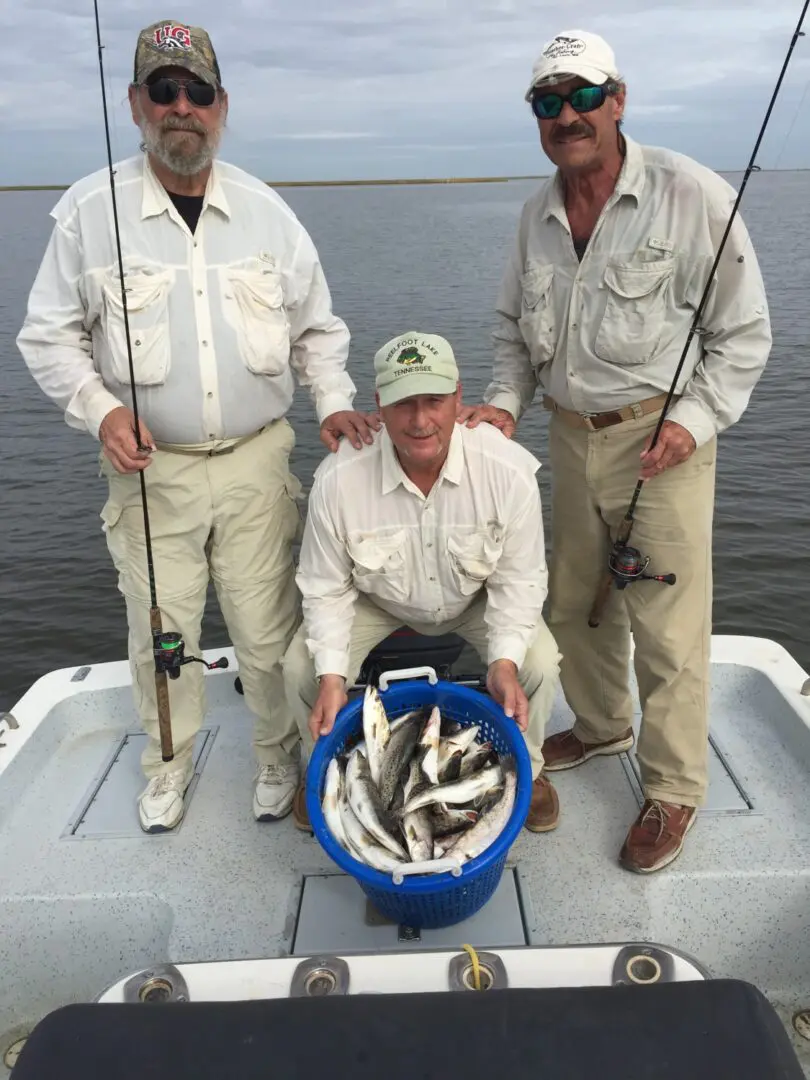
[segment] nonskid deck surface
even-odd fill
[[[41,681],[15,711],[20,728],[0,736],[0,754],[15,755],[0,773],[0,972],[0,1041],[67,1001],[92,1000],[117,979],[154,963],[256,958],[290,954],[295,938],[303,882],[337,870],[314,839],[294,829],[292,819],[261,825],[251,815],[253,764],[248,710],[234,688],[234,670],[207,676],[209,711],[198,744],[198,766],[183,824],[172,834],[146,837],[138,827],[135,799],[143,784],[138,765],[142,738],[135,720],[125,664],[97,666],[76,683],[60,672]],[[517,870],[526,944],[549,945],[631,941],[660,942],[696,958],[713,975],[748,979],[774,999],[788,1023],[797,1008],[810,1005],[810,708],[798,693],[801,671],[777,646],[738,638],[716,649],[712,694],[713,761],[710,798],[678,861],[650,878],[630,874],[617,865],[618,850],[641,803],[632,755],[594,759],[582,767],[553,776],[561,801],[561,824],[552,835],[521,834],[509,860]],[[31,718],[49,697],[56,702],[41,725],[29,734]],[[567,726],[568,714],[560,697],[548,731]],[[797,1049],[806,1056],[810,1043],[796,1038]],[[457,944],[468,939],[459,927]]]

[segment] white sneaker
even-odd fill
[[[295,792],[299,783],[299,767],[295,764],[287,765],[266,765],[260,767],[254,791],[253,806],[254,817],[259,821],[271,821],[278,820],[290,813]]]
[[[168,831],[175,827],[183,817],[184,809],[183,796],[193,776],[193,760],[189,760],[187,766],[181,769],[160,774],[152,778],[139,798],[138,805],[141,828],[148,833],[156,833]]]

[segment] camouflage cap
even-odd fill
[[[139,34],[135,52],[134,71],[134,84],[144,83],[157,69],[172,66],[182,67],[212,85],[221,87],[220,71],[214,50],[208,34],[204,29],[170,20],[161,20],[142,30]]]

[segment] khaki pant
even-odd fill
[[[519,673],[519,680],[529,700],[528,728],[524,738],[531,757],[534,778],[540,774],[543,765],[542,748],[546,723],[551,711],[558,683],[559,655],[555,641],[545,624],[541,622]],[[295,636],[283,661],[285,687],[289,704],[297,720],[302,742],[302,759],[308,759],[314,745],[308,727],[310,713],[318,695],[314,666],[305,642],[306,634],[303,624]],[[402,622],[361,595],[356,602],[351,635],[349,685],[356,682],[364,659],[373,648],[401,626]],[[423,625],[409,627],[419,633],[431,637],[455,632],[477,650],[483,662],[487,663],[487,628],[484,619],[485,597],[478,597],[463,615],[440,625]]]
[[[186,655],[199,655],[199,639],[210,573],[235,652],[247,704],[255,716],[254,747],[259,764],[286,764],[298,740],[297,729],[285,701],[280,661],[300,621],[299,597],[295,583],[292,544],[301,522],[294,496],[299,484],[289,472],[288,461],[295,439],[286,419],[268,425],[258,436],[236,444],[231,452],[212,456],[156,450],[145,476],[157,596],[164,631],[178,631],[183,637]],[[129,654],[136,707],[149,738],[141,763],[147,777],[180,768],[189,758],[205,712],[204,669],[198,662],[184,665],[177,680],[168,680],[175,761],[163,763],[160,750],[149,610],[150,604],[139,477],[117,473],[102,453],[100,466],[109,483],[109,498],[101,512],[109,548],[126,602],[129,631]]]
[[[574,733],[585,742],[609,740],[631,725],[634,711],[629,688],[630,630],[634,639],[634,665],[643,712],[637,754],[646,797],[698,807],[705,801],[707,779],[709,672],[712,602],[711,540],[714,497],[716,439],[699,448],[688,460],[643,484],[629,543],[651,558],[647,573],[676,573],[676,585],[639,580],[620,591],[613,589],[598,628],[588,627],[588,617],[600,579],[605,572],[611,541],[627,509],[639,475],[641,449],[657,423],[660,412],[594,432],[569,427],[557,414],[550,417],[550,454],[553,491],[549,623],[562,651],[561,682],[567,702],[575,715]]]

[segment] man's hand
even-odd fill
[[[654,448],[650,452],[649,447],[652,441],[652,433],[646,440],[641,456],[642,468],[640,474],[640,479],[649,480],[663,473],[666,469],[677,465],[688,459],[696,448],[695,439],[688,430],[676,422],[665,420]]]
[[[501,659],[490,664],[488,669],[486,683],[488,691],[495,701],[502,706],[506,715],[515,719],[520,730],[525,732],[528,724],[528,700],[525,693],[518,680],[518,672],[515,664],[511,660]]]
[[[457,413],[457,422],[465,424],[470,428],[475,428],[482,422],[486,422],[499,429],[507,438],[511,438],[514,433],[516,426],[513,416],[506,410],[482,404],[475,406],[459,406]]]
[[[152,463],[148,451],[156,449],[153,438],[143,421],[139,419],[142,445],[149,449],[139,451],[135,436],[135,422],[134,413],[125,406],[119,406],[106,414],[100,426],[99,435],[105,454],[119,473],[136,473],[148,467]]]
[[[348,701],[345,678],[335,674],[326,674],[320,677],[320,688],[318,697],[313,707],[309,720],[309,728],[312,738],[316,741],[320,736],[329,734],[332,730],[338,712]]]
[[[339,439],[341,435],[347,437],[355,449],[360,449],[363,442],[370,445],[373,440],[373,431],[378,431],[382,425],[381,416],[377,413],[366,414],[356,411],[345,410],[336,412],[325,418],[320,427],[320,438],[330,451],[336,452],[340,444]]]

